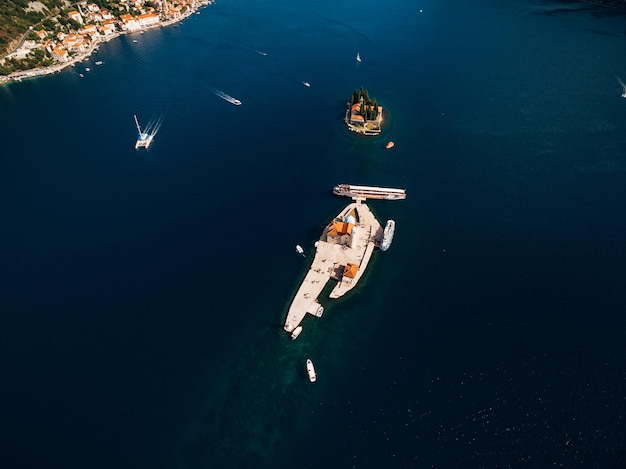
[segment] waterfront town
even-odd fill
[[[123,34],[171,24],[180,21],[196,11],[200,7],[211,3],[211,0],[118,0],[105,2],[108,9],[103,8],[96,3],[85,1],[71,4],[67,3],[65,8],[34,25],[20,38],[16,38],[16,46],[5,56],[0,59],[0,83],[10,81],[20,81],[25,78],[54,73],[90,55],[100,42],[104,42]],[[46,11],[44,5],[38,2],[29,2],[29,8],[37,8],[41,11]]]

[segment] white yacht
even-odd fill
[[[295,328],[291,335],[291,339],[294,340],[299,336],[303,329],[302,326],[299,326]]]
[[[306,365],[309,378],[310,382],[315,382],[317,378],[315,369],[313,363],[310,359],[307,359]]]

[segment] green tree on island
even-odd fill
[[[358,113],[363,116],[365,120],[375,120],[378,116],[379,112],[377,102],[375,98],[370,98],[367,90],[361,86],[360,88],[355,90],[352,94],[350,100],[350,104],[351,106],[358,103],[363,103]]]

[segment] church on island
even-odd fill
[[[354,91],[348,103],[344,121],[350,130],[365,135],[377,135],[381,133],[383,107],[379,106],[375,98],[370,99],[367,91],[362,87]]]

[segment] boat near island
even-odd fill
[[[243,103],[240,100],[233,97],[224,92],[219,90],[215,90],[214,93],[217,96],[235,105],[239,106]]]
[[[304,328],[300,325],[301,326],[296,327],[292,333],[291,335],[291,339],[294,340],[299,336],[303,329]]]
[[[135,149],[142,148],[148,148],[152,141],[155,133],[143,132],[140,126],[136,115],[134,115],[134,118],[138,132],[138,136],[135,145]]]
[[[310,382],[315,382],[317,378],[315,369],[313,363],[311,359],[307,359],[306,364],[307,371]]]
[[[350,197],[354,199],[369,199],[396,200],[401,200],[406,199],[406,190],[404,189],[369,186],[352,185],[348,184],[340,184],[333,187],[333,193],[336,195]]]
[[[303,248],[299,245],[296,245],[296,252],[304,257],[304,252]]]
[[[381,251],[386,251],[390,246],[392,242],[395,230],[395,220],[387,220],[383,233],[383,237],[381,241],[380,248]]]
[[[392,141],[390,141],[386,144],[385,148],[388,149],[390,149],[394,147],[395,145],[396,144]]]

